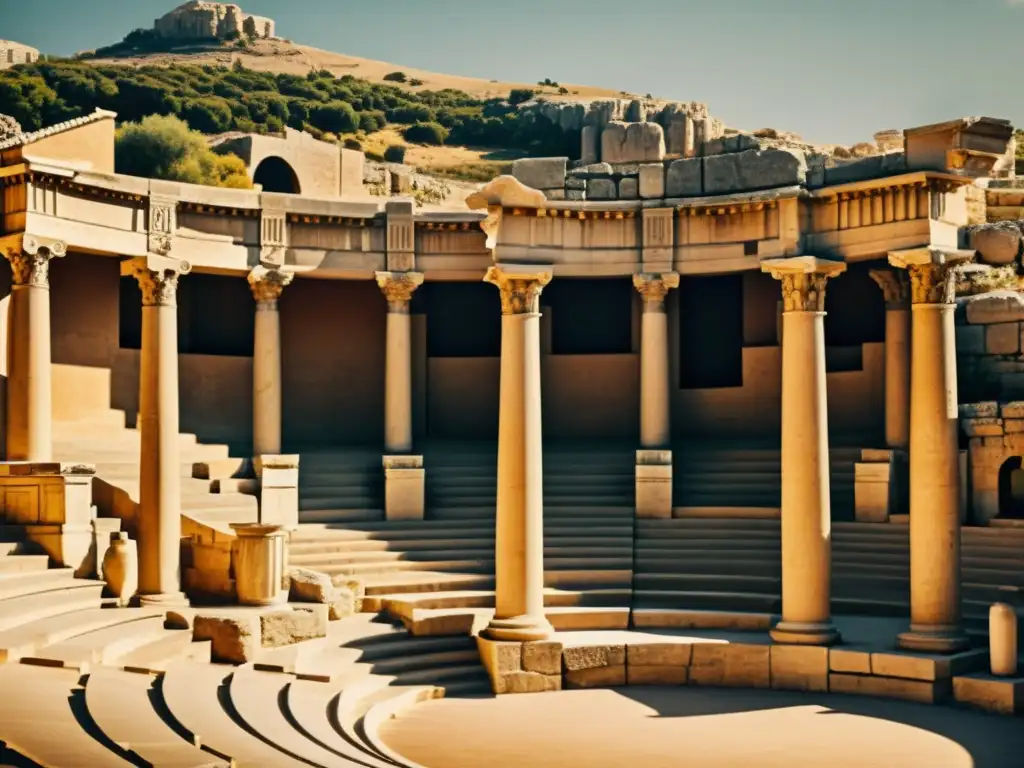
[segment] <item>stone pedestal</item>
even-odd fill
[[[989,620],[990,664],[992,676],[1012,677],[1017,675],[1018,667],[1018,621],[1016,613],[1012,606],[1002,603],[996,603],[990,607]]]
[[[905,514],[906,480],[906,468],[907,458],[904,452],[896,450],[881,450],[865,449],[862,453],[861,460],[855,464],[855,518],[857,522],[876,523],[889,523],[892,516]]]
[[[385,476],[385,514],[387,520],[423,520],[425,513],[425,473],[422,456],[383,456]]]
[[[496,612],[484,633],[489,640],[522,642],[546,639],[553,631],[544,614],[544,591],[543,472],[542,468],[539,297],[552,272],[536,266],[502,265],[490,268],[484,280],[497,286],[501,295],[502,321],[496,533]]]
[[[638,450],[636,454],[636,514],[639,519],[670,519],[673,513],[672,492],[672,452],[668,450]]]
[[[286,602],[288,593],[281,588],[285,572],[287,532],[279,525],[251,524],[230,524],[237,537],[232,554],[236,590],[239,603],[243,605],[265,606]]]
[[[50,558],[56,566],[72,568],[78,578],[91,577],[96,571],[97,554],[94,530],[95,510],[91,503],[92,486],[95,470],[94,466],[59,463],[0,462],[0,521],[8,525],[23,526],[28,540],[36,543]],[[106,545],[98,554],[101,559]]]
[[[280,321],[278,307],[278,300],[285,286],[292,282],[294,275],[275,269],[267,269],[260,266],[249,272],[248,280],[256,303],[253,364],[253,456],[281,454],[281,440],[282,376],[281,367]]]
[[[253,465],[260,485],[259,523],[274,524],[290,528],[297,526],[299,522],[298,493],[299,469],[299,455],[263,455],[257,457]]]
[[[14,461],[47,462],[52,461],[52,421],[51,404],[52,386],[51,363],[50,297],[48,271],[51,258],[65,256],[66,244],[61,241],[25,235],[19,249],[4,252],[12,267],[12,286],[9,306],[6,444],[7,460]]]
[[[840,637],[830,620],[831,536],[829,465],[824,331],[825,281],[845,271],[846,264],[808,257],[763,261],[762,268],[781,281],[784,305],[782,357],[782,499],[781,518],[782,540],[782,619],[771,632],[772,639],[781,643],[820,645],[835,643]]]
[[[909,480],[910,486],[911,630],[898,636],[900,648],[927,652],[951,652],[968,647],[968,639],[961,626],[960,601],[960,508],[961,504],[956,365],[954,324],[956,265],[970,258],[971,253],[922,248],[888,254],[892,265],[909,270],[912,307],[912,342]]]
[[[377,272],[376,279],[387,301],[385,377],[385,451],[389,454],[402,454],[410,452],[413,446],[412,408],[412,339],[410,305],[413,292],[423,283],[423,274],[414,272]]]
[[[140,484],[138,514],[139,600],[142,605],[176,606],[187,604],[180,582],[181,496],[180,490],[179,407],[176,288],[179,276],[190,271],[189,264],[167,257],[151,255],[121,263],[122,274],[136,277],[142,292],[142,343],[140,368],[139,423],[141,433]]]
[[[909,447],[910,391],[910,353],[911,319],[909,297],[909,280],[904,272],[892,270],[872,270],[870,275],[883,291],[886,304],[885,362],[885,425],[886,445],[891,448],[905,450]]]

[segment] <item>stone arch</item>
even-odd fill
[[[301,194],[301,186],[296,172],[288,162],[277,156],[268,156],[259,163],[253,175],[254,184],[261,184],[264,192]]]
[[[1005,460],[999,469],[998,478],[998,500],[1000,517],[1024,518],[1024,498],[1015,495],[1013,478],[1014,474],[1022,470],[1022,456],[1011,456]]]

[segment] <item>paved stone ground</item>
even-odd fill
[[[888,768],[1012,768],[1024,764],[1024,728],[1020,719],[966,710],[852,696],[687,688],[627,688],[481,698],[445,699],[418,705],[384,727],[383,739],[394,750],[428,768],[517,768],[619,768],[626,765],[648,768],[771,766],[798,768],[881,766]]]

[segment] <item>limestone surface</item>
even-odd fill
[[[666,172],[665,183],[665,196],[670,198],[700,196],[703,191],[703,160],[699,158],[674,160],[669,164]]]
[[[661,126],[656,123],[627,123],[615,121],[607,125],[601,137],[601,160],[610,164],[656,162],[663,160],[665,156],[665,147],[664,132]]]
[[[704,195],[714,195],[798,185],[805,183],[807,172],[807,162],[804,153],[797,150],[781,149],[753,150],[704,158]]]
[[[564,187],[568,161],[568,158],[527,158],[516,160],[512,167],[512,175],[525,186],[539,190],[547,190],[560,188]]]

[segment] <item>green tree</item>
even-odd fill
[[[311,111],[310,119],[320,130],[336,133],[352,132],[358,128],[358,122],[355,111],[350,104],[340,101],[334,101],[314,107]]]
[[[152,115],[137,123],[126,123],[117,131],[115,147],[115,165],[117,172],[131,175],[197,184],[244,189],[252,186],[243,161],[235,155],[220,155],[211,150],[202,134],[189,129],[188,125],[178,117]]]
[[[447,129],[435,122],[429,122],[425,123],[418,123],[406,128],[403,135],[406,140],[412,142],[433,145],[442,145],[448,137],[449,133]]]
[[[385,161],[395,163],[403,164],[405,161],[406,151],[406,147],[399,145],[391,145],[386,148],[383,156]]]

